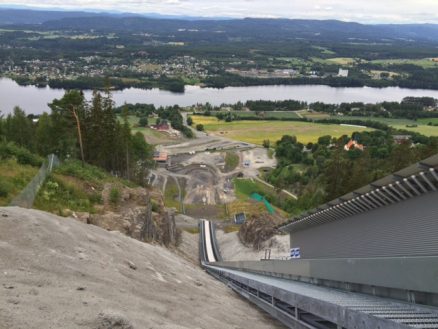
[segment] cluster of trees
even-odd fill
[[[400,102],[384,102],[376,104],[367,104],[360,102],[346,103],[342,103],[338,105],[334,104],[327,104],[319,102],[308,105],[314,111],[332,114],[341,113],[345,115],[362,116],[369,116],[389,118],[405,118],[414,120],[418,118],[438,117],[438,111],[427,111],[430,109],[435,110],[438,106],[438,100],[431,97],[406,97]]]
[[[91,102],[86,101],[82,92],[75,90],[66,92],[62,99],[56,99],[50,104],[51,114],[45,113],[36,119],[31,116],[26,116],[24,111],[16,107],[13,112],[0,121],[0,139],[5,142],[11,142],[43,156],[53,153],[58,155],[61,159],[76,158],[93,165],[98,166],[116,175],[143,183],[148,169],[152,166],[153,147],[147,144],[141,132],[133,135],[125,114],[123,122],[119,121],[113,108],[113,102],[109,93],[103,95],[99,92],[94,93]]]
[[[160,107],[157,111],[158,114],[160,119],[166,120],[170,123],[173,128],[182,132],[185,136],[189,138],[193,138],[194,136],[192,130],[186,126],[185,126],[184,122],[183,117],[181,114],[180,107],[176,105],[174,106],[164,107]]]
[[[256,101],[248,101],[244,104],[248,109],[255,112],[276,111],[296,111],[301,110],[307,107],[307,103],[299,101],[292,100],[278,101],[269,101],[260,100]]]
[[[207,103],[203,106],[203,110],[202,114],[207,116],[214,115],[219,119],[227,121],[240,120],[273,120],[296,121],[311,121],[304,118],[292,117],[285,117],[270,115],[274,111],[297,111],[307,109],[332,115],[343,115],[363,117],[402,118],[414,120],[421,118],[431,118],[438,117],[438,100],[431,97],[406,97],[400,102],[383,102],[375,104],[367,104],[362,102],[358,102],[335,104],[331,104],[320,102],[309,103],[291,100],[281,101],[248,101],[244,103],[239,102],[231,105],[224,104],[214,107]],[[232,110],[226,112],[222,110],[224,108]]]
[[[286,210],[293,212],[309,209],[323,203],[344,195],[373,181],[432,155],[438,153],[438,137],[423,137],[419,141],[412,139],[401,144],[394,143],[393,137],[389,131],[355,132],[351,137],[346,135],[336,138],[329,136],[323,136],[319,138],[317,143],[310,143],[306,145],[299,143],[294,136],[285,136],[275,144],[278,167],[269,173],[266,178],[270,183],[279,188],[285,188],[301,195],[297,202],[290,202],[286,206]],[[353,149],[347,151],[343,148],[350,138],[365,146],[365,150]]]

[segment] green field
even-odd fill
[[[433,124],[438,124],[438,118],[422,118],[424,119],[419,119],[416,121],[422,124],[426,124],[427,125],[430,121]]]
[[[226,152],[225,159],[225,166],[224,171],[226,172],[230,172],[234,170],[239,164],[240,158],[238,154],[234,152],[230,151],[228,152]]]
[[[250,179],[235,179],[233,180],[236,196],[240,202],[249,203],[253,205],[255,213],[257,213],[256,211],[265,213],[267,210],[265,206],[262,202],[256,202],[250,197],[253,193],[257,193],[263,196],[274,206],[277,213],[283,216],[287,216],[286,212],[280,208],[282,204],[288,200],[294,200],[286,194],[277,192],[276,190],[263,183],[256,180]]]
[[[215,117],[193,116],[194,124],[203,124],[205,129],[208,133],[250,143],[261,145],[265,139],[274,142],[280,140],[283,135],[295,135],[301,143],[316,142],[320,136],[329,135],[336,137],[344,135],[350,135],[356,131],[373,130],[368,128],[347,127],[334,124],[322,124],[305,122],[287,121],[236,121],[228,123],[223,121],[220,121]]]
[[[256,117],[265,118],[286,119],[296,119],[301,117],[294,111],[267,111],[262,114],[257,114],[257,112],[251,111],[233,111],[232,113],[236,115],[241,118],[251,118]],[[218,113],[223,113],[225,114],[229,112],[212,112],[213,115],[216,115]]]
[[[424,68],[434,68],[438,67],[438,63],[433,61],[429,58],[426,58],[422,59],[389,59],[375,60],[371,61],[371,63],[384,65],[386,66],[390,65],[411,64],[423,67]]]
[[[418,125],[418,127],[406,127],[406,125],[392,125],[393,128],[412,131],[422,134],[426,136],[438,136],[438,126]]]
[[[329,64],[344,65],[342,66],[350,65],[354,64],[356,60],[355,58],[344,57],[340,57],[323,59],[314,57],[313,59],[312,57],[312,61],[316,63]]]
[[[388,118],[366,117],[342,116],[332,117],[341,120],[352,120],[375,121],[379,122],[384,123],[396,129],[406,130],[413,131],[420,133],[426,136],[438,136],[438,126],[428,126],[427,123],[430,122],[438,123],[438,118],[422,119],[417,121],[406,119],[394,119]],[[409,125],[417,125],[417,127],[406,127]]]

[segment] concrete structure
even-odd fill
[[[282,229],[290,233],[291,247],[300,247],[302,259],[352,258],[438,256],[438,155],[428,159],[377,181],[340,198],[332,201],[295,219],[289,224]]]
[[[236,291],[278,319],[290,328],[370,328],[409,328],[438,329],[438,154],[386,177],[308,212],[286,224],[282,229],[290,233],[291,248],[300,248],[301,259],[228,262],[220,260],[214,256],[207,260],[201,256],[201,262],[208,272],[225,282]],[[200,250],[209,248],[220,255],[214,234],[209,235],[210,243],[206,243],[201,229]]]

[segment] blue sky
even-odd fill
[[[43,8],[52,8],[82,10],[112,10],[139,13],[157,13],[169,15],[207,16],[236,17],[273,17],[296,18],[327,19],[336,19],[369,23],[438,23],[438,0],[309,0],[305,1],[301,0],[221,0],[217,1],[207,0],[0,0],[1,5],[25,5]]]

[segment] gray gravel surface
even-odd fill
[[[167,328],[281,328],[278,324],[250,304],[237,296],[233,291],[208,275],[187,258],[159,246],[142,243],[116,232],[108,232],[98,227],[81,223],[69,218],[63,218],[40,211],[9,207],[0,209],[0,329],[94,328],[98,329]],[[191,244],[195,247],[195,239]]]

